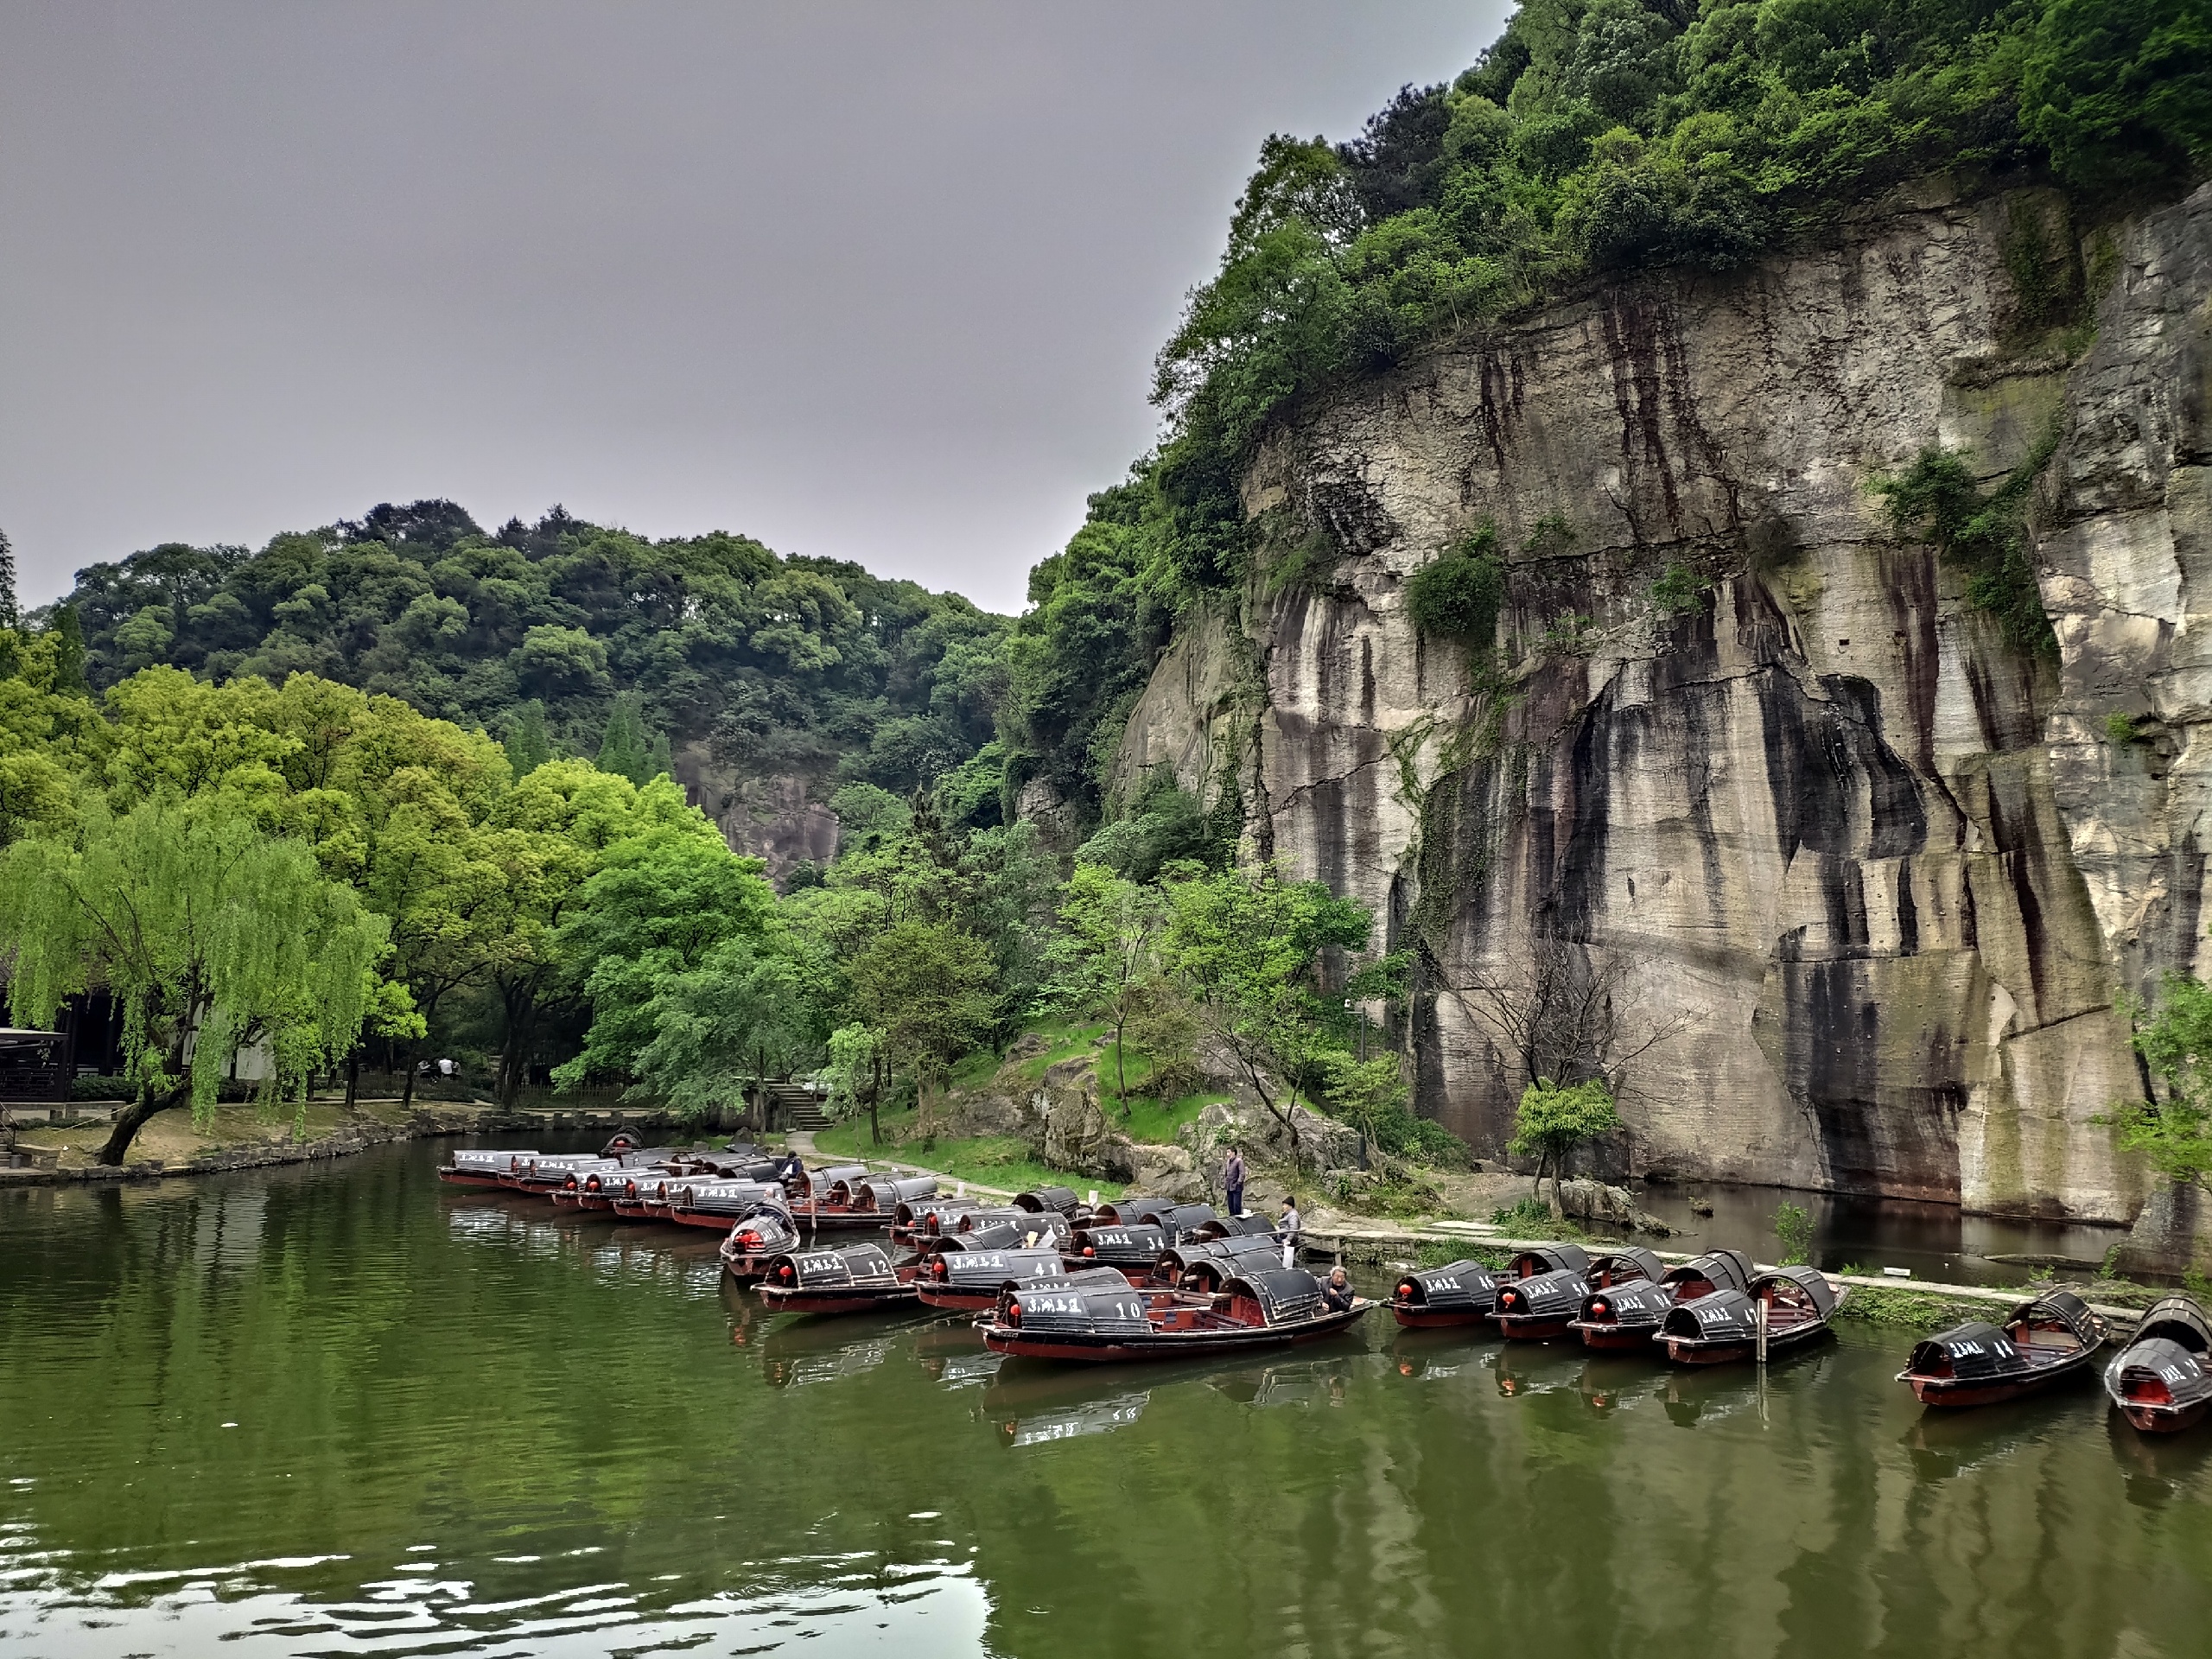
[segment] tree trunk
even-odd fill
[[[1117,1017],[1115,1026],[1115,1040],[1116,1058],[1117,1086],[1120,1105],[1125,1122],[1131,1117],[1126,1086],[1125,1057],[1123,1048],[1123,1022]]]
[[[882,1085],[882,1058],[878,1055],[872,1058],[872,1073],[868,1100],[872,1146],[880,1147],[881,1143],[879,1113],[880,1101]]]
[[[133,1141],[147,1122],[158,1114],[185,1103],[190,1096],[189,1083],[162,1093],[145,1095],[118,1113],[111,1134],[97,1159],[100,1166],[120,1168]]]
[[[361,1047],[357,1043],[348,1058],[344,1106],[347,1116],[353,1116],[356,1109]]]

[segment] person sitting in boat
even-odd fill
[[[1300,1218],[1294,1195],[1286,1195],[1282,1202],[1274,1233],[1283,1246],[1282,1265],[1287,1269],[1295,1266],[1301,1225]]]
[[[1344,1268],[1339,1265],[1334,1268],[1322,1287],[1322,1299],[1325,1310],[1333,1313],[1346,1312],[1352,1306],[1356,1297]]]
[[[776,1166],[775,1175],[778,1180],[786,1185],[803,1177],[804,1173],[803,1160],[796,1151],[787,1149],[781,1161]]]

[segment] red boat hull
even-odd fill
[[[995,1306],[998,1298],[997,1292],[970,1292],[940,1289],[928,1284],[917,1287],[919,1299],[924,1305],[949,1311],[988,1311]]]
[[[1756,1343],[1700,1344],[1691,1340],[1662,1338],[1668,1358],[1674,1363],[1688,1365],[1708,1365],[1738,1362],[1756,1357]]]
[[[914,1305],[918,1295],[913,1286],[850,1287],[789,1291],[764,1284],[758,1287],[760,1295],[772,1311],[815,1314],[842,1314],[876,1308]]]
[[[1656,1332],[1656,1326],[1623,1326],[1617,1324],[1576,1321],[1569,1327],[1579,1334],[1586,1348],[1595,1351],[1648,1351]]]
[[[984,1326],[985,1345],[994,1351],[1019,1357],[1095,1363],[1132,1363],[1217,1356],[1292,1345],[1339,1334],[1374,1306],[1365,1304],[1293,1325],[1239,1327],[1233,1330],[1157,1332],[1145,1337],[1084,1338],[1074,1334],[1046,1333],[1027,1334],[995,1323]]]
[[[2179,1408],[2123,1403],[2122,1414],[2131,1426],[2139,1432],[2149,1433],[2176,1433],[2195,1426],[2212,1409],[2212,1402],[2199,1402],[2194,1404]]]
[[[1509,1340],[1540,1340],[1555,1338],[1566,1334],[1573,1321],[1571,1315],[1546,1318],[1505,1315],[1497,1317],[1496,1321],[1501,1334]]]
[[[1477,1311],[1450,1311],[1438,1312],[1393,1304],[1392,1312],[1399,1325],[1408,1329],[1437,1329],[1476,1326],[1490,1322],[1491,1315]]]
[[[501,1178],[495,1175],[480,1175],[442,1169],[437,1172],[439,1179],[448,1184],[480,1187],[498,1187],[508,1184]]]

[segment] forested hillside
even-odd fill
[[[82,570],[64,604],[83,634],[87,681],[99,690],[152,664],[176,665],[209,680],[307,673],[402,699],[426,715],[488,730],[522,763],[559,753],[597,757],[613,726],[624,770],[644,782],[657,744],[696,744],[731,774],[798,773],[822,786],[861,781],[905,796],[972,760],[991,742],[1005,623],[958,597],[879,578],[848,562],[781,557],[750,537],[721,533],[657,541],[579,521],[556,508],[531,526],[515,520],[488,534],[451,501],[378,505],[361,519],[277,537],[259,550],[170,543]],[[956,816],[987,823],[997,817],[995,751],[963,774]]]

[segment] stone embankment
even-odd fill
[[[159,1179],[334,1160],[392,1142],[457,1135],[510,1132],[528,1135],[567,1130],[664,1128],[670,1121],[661,1115],[632,1111],[503,1110],[488,1102],[419,1103],[404,1116],[369,1116],[372,1108],[397,1109],[397,1101],[363,1101],[364,1116],[306,1140],[257,1139],[208,1146],[183,1157],[139,1156],[119,1168],[92,1163],[81,1148],[48,1144],[35,1128],[18,1125],[16,1146],[28,1162],[22,1167],[0,1167],[0,1191],[25,1186]]]

